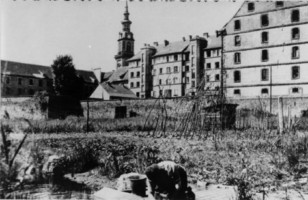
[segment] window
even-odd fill
[[[171,79],[167,78],[169,79],[166,79],[166,84],[168,84],[166,85],[171,84]]]
[[[160,75],[161,74],[163,73],[163,69],[161,67],[159,70]]]
[[[43,80],[39,80],[39,87],[42,87],[43,85]]]
[[[192,87],[195,87],[195,81],[192,81]]]
[[[268,89],[266,88],[262,88],[261,90],[261,94],[264,95],[269,93]]]
[[[292,10],[291,17],[291,22],[299,22],[300,20],[300,14],[299,10]]]
[[[248,3],[248,11],[250,12],[254,11],[255,7],[254,3],[253,2],[249,2],[251,3]]]
[[[137,77],[140,77],[140,72],[138,70],[137,75]]]
[[[134,73],[132,71],[131,73],[131,78],[135,77],[134,76]]]
[[[18,88],[18,95],[21,95],[22,93],[22,89],[20,88]]]
[[[188,73],[189,69],[189,65],[188,67],[187,65],[185,71],[187,71]]]
[[[241,25],[240,20],[235,20],[234,23],[234,30],[240,30],[241,29]]]
[[[234,37],[234,45],[236,46],[240,46],[241,44],[241,39],[239,35],[238,35]]]
[[[264,62],[268,61],[268,50],[262,50],[261,57],[262,62]]]
[[[205,53],[207,53],[207,57],[211,57],[211,50],[209,50]]]
[[[29,79],[29,85],[34,85],[34,83],[33,79]],[[29,93],[30,93],[30,92],[29,91]]]
[[[6,84],[10,84],[10,77],[6,77]]]
[[[132,88],[134,87],[134,83],[132,81],[130,84],[131,89]]]
[[[171,73],[171,68],[169,67],[167,67],[167,72],[168,74]]]
[[[276,1],[276,7],[278,8],[279,7],[283,7],[284,6],[284,2],[282,1]]]
[[[291,77],[292,75],[292,79],[299,79],[300,77],[300,70],[299,66],[293,66],[291,70],[292,70],[291,75],[292,73]]]
[[[268,16],[266,13],[265,15],[261,15],[261,26],[268,26],[269,25],[269,21]]]
[[[298,59],[299,57],[299,47],[298,46],[294,46],[293,48],[292,46],[292,59]]]
[[[215,77],[215,81],[219,81],[220,79],[219,74],[216,74]]]
[[[236,52],[234,55],[234,62],[235,64],[239,64],[241,61],[241,57],[239,52]]]
[[[220,68],[220,63],[219,62],[215,62],[215,67],[216,69]]]
[[[34,94],[34,90],[33,89],[29,89],[28,91],[29,95],[33,95]]]
[[[144,65],[142,63],[141,72],[144,72]]]
[[[173,78],[173,83],[176,84],[178,82],[178,78],[176,77]]]
[[[263,44],[266,43],[268,43],[268,32],[262,32],[261,35],[261,39]]]
[[[295,87],[296,88],[292,88],[292,93],[299,93],[299,88]]]
[[[6,90],[6,94],[9,95],[11,94],[11,88],[7,87]]]
[[[178,59],[178,55],[176,55],[178,54],[174,55],[174,61],[177,61]]]
[[[159,80],[159,85],[163,84],[162,83],[162,80],[160,78]]]
[[[166,56],[166,62],[169,62],[169,56]]]
[[[299,28],[293,28],[292,31],[292,40],[298,40],[300,37],[300,33]]]
[[[178,71],[178,66],[174,66],[174,73],[177,73]]]
[[[136,96],[139,97],[140,95],[140,93],[138,92],[136,92]]]
[[[22,78],[18,78],[18,85],[22,85]]]
[[[239,71],[234,71],[234,82],[237,83],[241,82],[241,72]]]
[[[195,70],[195,69],[192,69],[192,78],[195,78],[195,73],[196,75]]]
[[[267,69],[261,69],[261,81],[268,81],[269,79],[269,70]]]
[[[207,69],[211,69],[211,63],[207,63]]]
[[[210,82],[210,75],[206,75],[206,81],[209,82]]]
[[[141,78],[141,83],[145,82],[144,81],[144,73]]]
[[[234,91],[234,95],[241,95],[241,93],[240,89],[235,89]]]
[[[189,81],[189,77],[186,77],[186,81],[184,82],[189,83],[190,79]]]
[[[162,96],[163,94],[163,90],[159,90],[159,96]]]
[[[144,85],[141,85],[141,92],[142,92],[146,91],[144,89]]]

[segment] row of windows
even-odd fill
[[[299,59],[300,57],[299,47],[298,46],[294,46],[293,48],[292,46],[291,55],[291,59]],[[263,50],[261,50],[261,61],[264,62],[268,61],[269,59],[269,53],[267,49]],[[240,64],[241,62],[241,54],[240,52],[236,52],[235,54],[234,52],[234,63],[236,64]]]
[[[179,83],[179,81],[177,77],[175,77],[172,79],[169,78],[165,80],[165,84],[167,85],[171,84],[175,84]],[[189,83],[189,79],[190,81],[189,77],[183,77],[183,82],[185,83]],[[196,86],[195,82],[196,83],[193,79],[191,83],[193,88],[194,87]],[[162,79],[159,79],[159,83],[157,84],[162,85],[163,83]]]
[[[219,81],[220,79],[220,75],[219,74],[215,74],[215,76],[213,77],[215,77],[214,81]],[[210,75],[206,75],[206,81],[208,82],[212,81],[210,79]]]
[[[136,76],[137,78],[140,77],[140,73],[141,72],[137,71]],[[134,74],[135,76],[134,72],[131,72],[131,78],[134,78]]]
[[[290,89],[290,93],[294,94],[298,94],[302,92],[302,88],[296,87],[294,87]],[[267,88],[262,88],[261,91],[261,95],[268,95],[269,93],[269,89]],[[233,92],[234,95],[241,95],[241,90],[239,89],[234,89]]]
[[[294,40],[299,40],[300,38],[300,29],[296,27],[296,28],[291,29],[291,39]],[[269,41],[269,33],[266,31],[265,31],[261,33],[261,43],[263,44],[267,44]],[[234,46],[241,46],[241,37],[238,35],[237,34],[234,38]]]
[[[248,13],[249,12],[253,12],[255,9],[255,3],[253,2],[251,2],[247,4]],[[279,8],[284,6],[284,2],[282,1],[277,1],[275,2],[276,8]]]
[[[28,89],[18,88],[17,91],[17,95],[34,95],[35,91],[32,89]],[[12,95],[13,93],[13,92],[12,88],[6,87],[5,91],[5,95]]]
[[[179,70],[178,66],[174,66],[173,69],[173,73],[178,73],[179,71]],[[166,69],[166,73],[168,74],[172,73],[172,68],[171,67],[167,67]],[[159,74],[163,74],[163,68],[159,68]],[[156,73],[156,69],[153,69],[153,75],[157,74]]]
[[[134,86],[134,82],[131,82],[130,85],[131,88],[138,87],[140,87],[140,82],[136,82],[136,86]]]
[[[34,79],[28,79],[18,78],[18,85],[23,85],[26,81],[27,79],[28,81],[28,85],[34,86],[32,85],[34,85]],[[10,77],[6,77],[5,79],[5,83],[7,84],[11,84],[11,79]],[[39,79],[38,82],[38,86],[41,87],[43,86],[43,80]]]
[[[165,62],[178,61],[180,58],[181,57],[177,54],[170,56],[164,56],[158,57],[154,59],[153,60],[153,64],[158,63]],[[189,59],[189,54],[185,54],[183,57],[183,60],[188,61]]]
[[[220,63],[219,62],[215,62],[215,68],[218,69],[220,68]],[[211,69],[211,63],[207,63],[206,67],[207,69]]]
[[[206,56],[207,58],[211,57],[220,56],[220,49],[217,49],[213,50],[207,50],[206,52]]]
[[[300,20],[300,11],[296,9],[297,10],[292,10],[291,13],[291,19],[290,17],[291,22],[299,22]],[[261,27],[265,27],[269,26],[269,19],[268,14],[263,14],[262,16],[261,14],[260,23],[261,21],[260,25]],[[239,20],[235,20],[234,23],[234,30],[237,31],[241,30],[241,21]]]
[[[300,67],[298,66],[293,66],[291,69],[291,79],[294,80],[299,79],[300,77]],[[265,68],[266,69],[261,69],[261,81],[268,81],[269,79],[269,69]],[[237,70],[233,72],[233,78],[235,83],[240,83],[241,81],[241,71]]]

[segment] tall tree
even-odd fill
[[[83,82],[82,78],[78,77],[74,66],[72,57],[68,55],[61,55],[56,58],[51,66],[52,67],[53,77],[53,84],[54,92],[58,95],[64,95],[71,96],[75,97],[79,99],[82,98],[83,86]]]

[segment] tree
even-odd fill
[[[61,55],[56,58],[51,66],[52,67],[53,77],[53,85],[54,91],[56,95],[62,95],[75,97],[79,99],[82,98],[83,88],[83,80],[76,74],[76,70],[74,66],[72,57],[68,55]]]

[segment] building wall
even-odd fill
[[[36,92],[38,91],[49,90],[48,82],[52,81],[51,80],[32,77],[15,76],[7,75],[4,76],[2,75],[1,79],[3,82],[1,89],[2,98],[3,97],[14,97],[31,96]]]
[[[308,95],[308,77],[306,78],[308,58],[305,54],[308,50],[308,19],[308,3],[299,3],[296,7],[277,9],[275,2],[255,2],[255,11],[251,12],[247,10],[248,3],[246,2],[234,18],[226,25],[227,35],[224,39],[224,63],[227,73],[227,97],[249,97],[266,96],[266,93],[261,94],[261,89],[268,89],[268,95],[283,96],[303,96]],[[300,14],[300,18],[298,22],[291,22],[291,14],[292,10],[299,10]],[[261,15],[268,15],[268,26],[262,26],[261,21]],[[299,74],[296,78],[292,78],[292,67],[299,66]],[[261,79],[261,69],[268,69],[268,77],[265,81]],[[292,47],[298,47],[299,51],[298,58],[292,58]],[[299,37],[292,38],[292,28],[299,28]],[[234,30],[234,20],[240,20],[241,24],[240,30]],[[240,71],[240,81],[235,83],[234,76],[235,71]],[[262,43],[262,32],[268,32],[268,41]],[[267,49],[268,55],[268,60],[262,60],[262,51]],[[240,63],[235,63],[234,57],[236,53],[240,53]],[[240,44],[235,45],[235,37],[240,37]],[[271,8],[270,12],[260,12]],[[289,5],[289,2],[284,2],[285,6]],[[298,5],[302,5],[300,8]]]
[[[140,60],[137,60],[129,62],[129,71],[128,69],[129,76],[128,81],[129,79],[128,88],[138,97],[140,97],[141,89],[141,69]],[[139,87],[138,85],[139,83]]]
[[[155,57],[153,63],[154,63],[153,68],[152,74],[153,76],[153,92],[152,96],[155,97],[159,97],[160,95],[160,91],[162,91],[162,95],[165,95],[165,91],[167,90],[171,90],[171,97],[183,96],[182,89],[183,82],[182,77],[182,60],[183,60],[182,56],[179,52],[178,54],[167,55],[162,56],[158,57]],[[173,59],[175,55],[177,56],[177,60]],[[170,72],[167,71],[167,68],[170,68]],[[175,67],[177,67],[177,71],[175,71]],[[169,60],[167,62],[167,56]]]
[[[204,52],[204,71],[205,71],[204,75],[204,79],[205,83],[204,88],[206,91],[213,90],[217,90],[218,87],[220,87],[221,71],[221,49],[213,48],[215,49],[206,49]],[[217,75],[219,78],[218,80],[216,77]],[[218,64],[218,69],[217,67]]]

